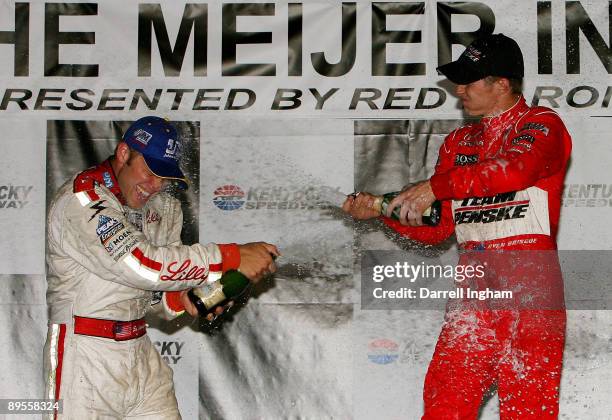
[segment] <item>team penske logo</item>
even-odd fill
[[[108,240],[116,234],[120,230],[124,229],[124,225],[119,221],[110,217],[104,215],[100,215],[96,232],[102,244],[106,244]]]
[[[454,213],[455,225],[466,224],[486,223],[499,222],[505,220],[525,218],[529,205],[529,200],[516,200],[516,192],[508,192],[489,197],[471,198],[464,199]]]

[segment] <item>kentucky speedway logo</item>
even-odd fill
[[[399,347],[397,343],[391,340],[387,339],[377,339],[372,341],[368,345],[368,360],[374,363],[384,365],[392,363],[396,361],[399,356],[398,351]]]
[[[345,197],[338,187],[334,188],[326,186],[307,186],[301,185],[279,186],[270,185],[254,187],[243,189],[235,185],[225,185],[215,189],[213,202],[220,210],[265,210],[269,211],[288,210],[320,210],[335,207],[328,201],[330,197]]]
[[[245,199],[245,194],[243,190],[239,187],[235,185],[225,185],[220,187],[219,187],[214,191],[214,195],[213,202],[219,209],[224,210],[234,210],[238,209],[244,205]]]
[[[563,199],[563,207],[589,207],[593,208],[598,207],[612,207],[612,184],[568,184],[564,186]]]
[[[9,184],[7,185],[0,185],[0,209],[8,209],[12,208],[17,209],[22,209],[30,202],[26,200],[33,189],[33,186],[21,185],[13,185]]]
[[[156,341],[153,343],[156,347],[162,358],[167,364],[172,365],[176,365],[182,359],[186,352],[183,352],[184,341]]]

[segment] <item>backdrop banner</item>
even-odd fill
[[[612,404],[607,392],[612,386],[612,313],[604,297],[592,306],[580,300],[580,281],[593,281],[609,294],[609,253],[612,249],[612,173],[608,168],[612,153],[612,2],[607,0],[507,2],[495,1],[250,1],[29,1],[0,0],[0,131],[3,145],[0,172],[0,307],[5,368],[0,373],[0,398],[42,398],[42,350],[46,334],[45,222],[47,207],[59,187],[76,173],[108,157],[130,122],[146,115],[158,115],[174,121],[184,141],[182,166],[191,184],[187,192],[173,191],[184,205],[183,243],[268,241],[279,245],[278,273],[258,285],[219,326],[211,329],[186,315],[172,322],[149,318],[151,340],[172,369],[183,418],[265,418],[418,419],[423,414],[422,384],[443,320],[442,310],[368,310],[362,306],[361,265],[365,251],[417,252],[444,264],[456,264],[457,252],[453,237],[438,247],[426,247],[392,233],[379,222],[353,222],[336,207],[344,194],[361,190],[382,193],[431,177],[444,136],[467,121],[452,86],[435,68],[456,58],[477,35],[502,32],[518,41],[525,59],[524,95],[528,104],[550,107],[560,115],[573,138],[573,151],[564,189],[558,243],[564,254],[563,270],[573,270],[575,305],[569,308],[560,411],[562,418],[608,418]],[[493,395],[482,410],[482,420],[498,419],[497,397]]]

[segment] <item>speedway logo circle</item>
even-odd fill
[[[376,364],[385,365],[395,362],[399,356],[398,350],[400,346],[395,341],[388,339],[382,338],[371,341],[368,345],[368,360]]]
[[[245,194],[243,190],[238,186],[234,185],[225,185],[219,187],[214,191],[213,196],[214,194],[213,202],[219,209],[227,211],[236,210],[240,208],[244,205],[245,201]]]

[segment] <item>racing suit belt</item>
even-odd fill
[[[142,336],[146,334],[146,324],[144,318],[130,321],[119,321],[91,318],[74,316],[74,333],[76,334],[99,337],[113,339],[116,341],[122,341],[134,339]]]

